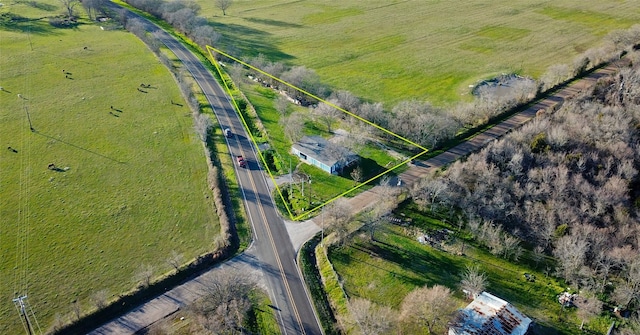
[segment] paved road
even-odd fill
[[[535,117],[539,110],[548,110],[570,98],[574,97],[582,91],[594,86],[598,79],[612,74],[618,71],[619,64],[612,64],[603,68],[599,69],[561,89],[549,96],[536,102],[525,110],[514,115],[493,127],[469,140],[454,147],[441,154],[424,161],[419,161],[419,164],[411,166],[408,170],[399,175],[405,187],[410,187],[435,170],[452,163],[462,157],[479,150],[484,147],[490,142],[503,136],[514,129],[518,128]],[[371,205],[376,196],[381,191],[380,187],[375,187],[349,199],[350,207],[355,211],[359,211]]]
[[[322,334],[316,314],[296,263],[294,250],[283,220],[278,214],[269,190],[267,180],[259,165],[255,149],[226,94],[212,75],[194,55],[174,38],[156,26],[145,20],[145,29],[150,32],[176,54],[201,88],[212,107],[222,127],[231,129],[234,136],[226,140],[232,155],[241,155],[248,160],[247,168],[235,166],[239,183],[244,199],[244,204],[253,228],[253,242],[250,254],[234,259],[236,266],[242,268],[259,269],[264,280],[265,286],[276,309],[282,334]],[[168,315],[200,296],[207,273],[157,298],[129,313],[95,330],[92,334],[130,334],[140,330]]]
[[[304,225],[304,231],[293,237],[291,230],[287,232],[282,218],[278,216],[269,192],[265,175],[258,166],[255,151],[227,97],[214,79],[196,58],[174,39],[151,24],[148,29],[176,53],[190,70],[205,93],[223,127],[229,127],[236,135],[228,142],[232,154],[241,154],[249,160],[249,168],[237,170],[240,184],[246,200],[245,204],[254,229],[254,243],[245,253],[141,306],[121,317],[110,322],[95,330],[90,334],[132,334],[171,314],[199,297],[206,282],[213,272],[233,268],[255,276],[265,278],[262,282],[278,310],[278,316],[283,334],[322,334],[294,259],[295,255],[289,235],[294,241],[297,249],[307,236],[311,236],[319,228],[311,223]],[[413,166],[399,176],[408,188],[433,171],[485,146],[489,143],[532,119],[540,109],[546,109],[575,95],[582,90],[591,86],[601,77],[616,71],[617,67],[613,65],[597,71],[544,99],[467,142],[461,144],[442,154]],[[376,187],[348,200],[355,212],[370,206],[380,188]],[[288,223],[289,228],[297,230],[296,223]]]

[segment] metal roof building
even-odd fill
[[[458,315],[449,329],[448,335],[526,335],[532,320],[520,313],[514,306],[503,300],[486,292],[483,292],[464,309],[460,310]]]
[[[292,145],[292,153],[297,156],[303,161],[307,163],[315,166],[331,174],[338,174],[341,169],[357,160],[357,156],[345,148],[330,142],[320,136],[304,136],[301,140]]]

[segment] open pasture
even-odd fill
[[[134,288],[137,284],[134,278],[143,265],[152,267],[155,276],[171,270],[168,260],[174,250],[186,261],[212,248],[212,242],[219,233],[218,221],[206,182],[207,167],[202,144],[195,136],[192,117],[170,73],[136,37],[126,32],[102,30],[99,26],[85,22],[73,29],[55,29],[45,19],[31,21],[3,21],[0,28],[0,213],[0,334],[18,334],[23,332],[20,317],[10,300],[25,293],[42,330],[48,329],[58,313],[65,320],[72,318],[75,301],[84,312],[96,307],[90,298],[103,289],[108,299]],[[61,9],[58,1],[50,0],[34,8],[33,3],[19,2],[1,7],[0,12],[19,13],[22,17],[37,18],[60,13]],[[30,131],[27,110],[34,129]]]
[[[388,109],[401,100],[427,100],[439,106],[470,98],[469,85],[502,73],[516,73],[537,78],[552,64],[571,64],[578,54],[590,48],[599,46],[608,32],[615,29],[625,29],[640,21],[640,12],[635,1],[604,0],[600,1],[562,0],[555,1],[529,0],[414,1],[360,0],[331,1],[327,0],[286,1],[278,0],[235,0],[224,17],[213,1],[195,0],[202,8],[201,14],[211,20],[214,27],[225,36],[217,47],[243,58],[263,53],[270,60],[309,67],[318,72],[323,81],[338,89],[344,89],[368,100],[383,102]]]

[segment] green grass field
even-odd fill
[[[89,296],[105,288],[110,298],[136,287],[133,278],[142,264],[153,265],[156,276],[172,269],[167,261],[173,250],[183,255],[186,261],[212,248],[212,241],[220,233],[211,195],[206,184],[207,167],[202,144],[195,136],[191,114],[187,107],[172,106],[170,100],[186,105],[170,73],[136,37],[123,31],[102,31],[98,25],[82,24],[72,29],[55,29],[45,20],[3,23],[0,27],[0,95],[0,270],[0,334],[17,334],[23,332],[19,317],[10,299],[26,293],[43,331],[49,327],[56,313],[68,318],[73,301],[78,300],[84,311],[94,308]],[[62,11],[57,1],[51,0],[36,8],[20,3],[6,4],[0,11],[18,13],[23,17],[40,18]],[[141,83],[153,85],[144,94],[136,89]],[[26,109],[30,115],[35,132],[29,130]],[[60,171],[47,169],[52,162]]]
[[[640,12],[635,1],[604,0],[600,1],[560,0],[551,2],[540,0],[490,1],[474,0],[461,2],[427,1],[346,0],[338,2],[329,0],[299,1],[257,0],[235,0],[224,17],[213,1],[196,0],[202,7],[202,15],[213,21],[213,26],[226,37],[217,46],[241,57],[262,53],[270,59],[308,67],[317,71],[325,82],[337,89],[346,89],[365,99],[384,102],[387,108],[402,100],[419,99],[442,105],[469,98],[469,85],[504,72],[514,72],[538,78],[552,64],[571,64],[575,56],[589,48],[599,46],[607,33],[614,29],[625,29],[640,21]]]

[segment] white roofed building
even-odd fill
[[[358,156],[347,149],[336,144],[330,142],[320,136],[305,136],[291,147],[292,153],[300,158],[304,162],[315,166],[331,174],[337,174],[341,172],[343,168],[357,162]]]
[[[514,306],[503,300],[487,292],[483,292],[465,308],[459,311],[459,313],[449,329],[448,335],[526,335],[532,320],[519,312]]]

